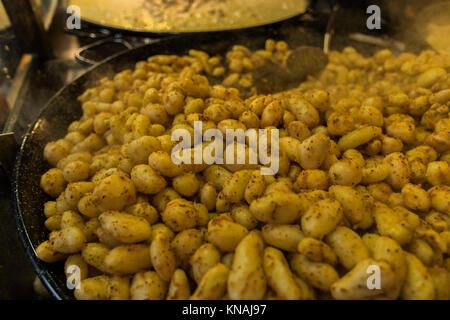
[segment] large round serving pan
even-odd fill
[[[209,32],[241,29],[266,25],[286,20],[304,13],[309,5],[310,0],[254,0],[243,3],[239,0],[218,1],[212,0],[195,2],[181,1],[153,3],[147,0],[124,1],[120,0],[99,0],[95,1],[85,0],[70,0],[67,5],[80,7],[80,13],[82,20],[90,24],[118,32],[134,33],[139,34],[157,34],[164,35],[178,33]],[[210,18],[206,8],[213,12],[222,11],[222,17],[217,16],[215,20]],[[183,13],[182,9],[177,7],[178,4],[187,8],[189,13]],[[164,18],[160,22],[155,18],[159,12]],[[246,10],[241,9],[246,6]]]
[[[43,212],[43,204],[51,199],[39,188],[40,176],[51,167],[43,160],[43,149],[48,142],[56,140],[65,136],[68,125],[81,116],[81,107],[76,98],[86,89],[96,85],[98,80],[106,76],[110,76],[125,69],[133,68],[136,62],[156,54],[186,54],[189,49],[204,50],[212,54],[223,54],[235,44],[243,44],[253,48],[261,48],[267,38],[284,39],[292,46],[305,45],[321,46],[323,41],[322,34],[313,28],[288,25],[285,23],[274,26],[238,31],[198,34],[179,36],[136,48],[112,57],[97,65],[90,68],[84,74],[62,89],[51,99],[34,124],[31,125],[22,142],[16,158],[12,183],[12,194],[19,235],[22,241],[27,254],[33,264],[37,274],[53,295],[58,299],[73,299],[73,292],[67,288],[62,263],[48,264],[41,261],[37,258],[35,249],[40,243],[48,238],[48,232],[44,225],[45,218]],[[349,42],[347,38],[341,40],[337,39],[332,44],[333,49],[341,49],[347,45],[353,45],[363,53],[371,54],[380,47],[367,46]]]

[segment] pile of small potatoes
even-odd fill
[[[45,225],[50,232],[49,238],[36,248],[37,257],[46,262],[65,261],[64,270],[69,281],[76,286],[74,294],[77,299],[435,299],[450,300],[450,56],[426,50],[418,55],[407,53],[396,56],[388,50],[382,50],[367,58],[349,47],[329,53],[329,65],[316,77],[310,77],[295,89],[271,95],[254,95],[242,99],[238,86],[253,90],[249,70],[268,61],[283,62],[290,52],[286,42],[269,39],[263,49],[254,52],[243,46],[234,46],[224,58],[193,49],[186,56],[158,55],[136,63],[135,70],[125,70],[87,90],[79,98],[83,112],[82,117],[71,124],[65,137],[47,144],[43,156],[53,168],[42,174],[40,186],[54,200],[44,203]],[[219,130],[261,128],[279,131],[279,171],[274,175],[261,175],[260,164],[175,164],[171,158],[172,149],[178,142],[171,139],[173,130],[184,129],[194,134],[194,121],[201,121],[203,132],[214,127]],[[195,146],[191,140],[191,156],[199,148],[203,151],[210,142]],[[371,275],[378,275],[379,285],[369,286]],[[210,85],[211,77],[225,82],[220,85]],[[238,148],[236,141],[223,148]],[[245,144],[246,160],[250,151]]]

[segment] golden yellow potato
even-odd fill
[[[150,225],[146,219],[122,212],[114,211],[106,211],[98,217],[101,226],[106,232],[117,240],[126,243],[137,243],[149,239],[151,235],[151,229]]]
[[[131,180],[123,175],[114,174],[103,179],[97,184],[92,193],[92,201],[101,211],[112,210],[121,210],[129,205],[133,204],[136,198],[136,188]]]
[[[63,172],[59,169],[55,168],[52,168],[42,175],[40,182],[40,186],[44,191],[46,193],[55,199],[57,197],[64,191],[66,183]]]

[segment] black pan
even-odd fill
[[[43,160],[43,150],[46,143],[56,140],[65,136],[68,125],[81,116],[81,108],[77,98],[84,90],[95,85],[97,81],[106,76],[110,76],[125,69],[132,68],[136,62],[155,54],[185,54],[190,49],[204,50],[212,54],[222,54],[236,44],[243,44],[253,48],[262,48],[267,37],[283,40],[294,46],[305,45],[322,46],[322,33],[315,28],[282,23],[274,26],[246,30],[214,33],[199,34],[176,37],[136,48],[112,57],[93,67],[70,84],[63,88],[53,97],[26,134],[22,142],[16,158],[12,182],[14,208],[19,234],[28,256],[32,262],[37,274],[56,299],[73,299],[73,292],[66,287],[63,263],[47,264],[38,259],[34,249],[42,242],[48,239],[48,232],[44,225],[43,204],[51,199],[39,188],[40,176],[51,167]],[[332,44],[332,49],[341,49],[347,45],[353,45],[366,54],[372,54],[378,47],[350,43],[346,37],[344,41],[338,40]]]

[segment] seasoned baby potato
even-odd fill
[[[111,274],[118,275],[132,274],[150,268],[152,265],[152,263],[149,250],[149,246],[144,244],[130,244],[128,245],[120,245],[110,250],[104,258],[104,267],[107,272]]]
[[[342,155],[342,159],[352,161],[355,166],[359,168],[363,168],[365,165],[365,161],[364,157],[358,150],[354,149],[347,149]]]
[[[250,211],[254,217],[259,221],[267,223],[280,224],[291,223],[297,220],[301,214],[301,199],[296,193],[288,192],[275,191],[253,201],[250,205]]]
[[[177,263],[184,268],[188,266],[190,258],[203,243],[204,241],[204,232],[195,228],[191,229],[184,230],[178,233],[173,239],[171,244],[174,251],[177,259]]]
[[[330,147],[330,139],[326,136],[322,134],[315,134],[301,142],[298,152],[298,163],[305,169],[315,169],[319,168],[325,159]]]
[[[310,128],[316,127],[320,120],[319,114],[312,104],[302,97],[298,95],[293,95],[287,102],[287,109],[295,116],[298,121],[302,121],[304,123]]]
[[[340,138],[338,142],[338,146],[340,150],[344,151],[348,149],[353,149],[368,142],[376,137],[381,135],[382,131],[381,128],[374,126],[367,126],[352,131],[346,134]]]
[[[414,225],[410,223],[407,219],[385,205],[379,202],[375,202],[374,216],[379,233],[384,236],[388,236],[394,239],[401,245],[408,243],[412,238],[413,233]]]
[[[193,294],[190,298],[192,300],[217,300],[223,298],[226,292],[227,288],[227,281],[229,273],[229,269],[224,265],[218,262],[214,267],[210,268],[202,278],[197,288]]]
[[[174,273],[170,282],[167,295],[167,300],[188,300],[191,295],[190,287],[188,278],[185,272],[181,269],[177,269]]]
[[[49,240],[47,240],[43,242],[36,248],[36,254],[39,259],[45,262],[50,263],[56,262],[62,260],[67,257],[66,256],[66,255],[55,250],[52,244]]]
[[[151,235],[151,229],[150,225],[146,219],[122,212],[114,211],[108,211],[101,214],[98,218],[103,229],[110,235],[116,239],[124,243],[135,243],[149,239]]]
[[[351,131],[354,129],[354,119],[351,115],[347,113],[337,112],[333,112],[328,116],[327,121],[327,128],[330,134],[334,136],[342,136]]]
[[[334,163],[329,169],[329,174],[330,182],[335,185],[354,186],[360,183],[362,179],[362,173],[361,169],[350,160],[342,160]]]
[[[287,128],[289,136],[293,137],[299,140],[300,141],[302,141],[306,139],[311,136],[310,130],[308,128],[303,122],[299,121],[292,121],[288,124]]]
[[[163,223],[159,223],[152,226],[152,234],[149,240],[149,242],[153,241],[153,239],[157,236],[163,236],[172,241],[175,236],[175,233]]]
[[[248,204],[260,197],[264,192],[266,185],[265,179],[264,177],[266,176],[261,175],[260,171],[258,170],[254,170],[256,171],[253,171],[249,181],[245,189],[244,193],[244,197]]]
[[[61,223],[62,215],[55,215],[46,219],[44,225],[45,223],[45,227],[50,231],[53,231],[61,229]]]
[[[222,214],[210,220],[208,224],[207,237],[208,241],[215,245],[219,249],[226,252],[233,251],[242,239],[248,234],[248,230],[241,225],[234,222],[233,221],[229,214]]]
[[[371,166],[367,166],[362,169],[362,176],[361,183],[366,185],[369,184],[378,183],[384,181],[389,175],[389,167],[384,163],[377,163]],[[411,171],[413,171],[412,168]]]
[[[426,174],[426,178],[428,182],[434,186],[440,185],[443,184],[449,185],[450,183],[450,165],[448,162],[444,161],[431,161],[433,162],[429,162],[427,167]]]
[[[83,219],[76,211],[68,210],[70,211],[65,211],[61,216],[60,226],[61,228],[62,229],[70,227],[77,227],[81,230],[84,231],[85,227],[85,224]]]
[[[391,123],[386,125],[386,133],[390,136],[399,139],[405,144],[409,144],[413,143],[416,137],[415,135],[415,131],[416,129],[413,122],[405,121],[394,121]]]
[[[285,300],[298,300],[302,297],[302,293],[300,289],[297,285],[294,276],[290,270],[288,262],[281,251],[272,247],[267,247],[264,251],[264,269],[267,279],[267,283],[276,293],[278,298]]]
[[[286,154],[290,161],[295,161],[299,163],[300,155],[301,141],[293,137],[287,136],[285,137],[280,137],[279,141],[279,145],[280,151],[281,151],[285,154]]]
[[[203,171],[203,176],[207,182],[211,182],[216,190],[222,190],[224,184],[227,179],[232,176],[232,173],[223,167],[217,165],[213,165],[207,168],[206,168],[204,172]]]
[[[108,233],[103,228],[99,226],[95,231],[95,234],[99,242],[106,245],[109,248],[113,248],[115,247],[123,244],[124,243],[118,240]]]
[[[89,178],[90,174],[90,166],[87,162],[76,160],[78,161],[73,161],[69,163],[64,167],[63,171],[64,179],[69,182],[74,182],[86,180]]]
[[[400,190],[403,186],[409,182],[411,175],[409,164],[405,157],[401,152],[395,152],[390,154],[384,159],[384,163],[388,165],[389,169],[389,174],[386,182],[392,186],[396,190]]]
[[[161,150],[161,142],[154,137],[144,136],[125,144],[121,147],[120,151],[122,155],[128,158],[135,164],[146,164],[151,153],[156,151]]]
[[[256,300],[261,299],[264,297],[266,290],[266,279],[264,271],[263,256],[263,243],[261,237],[257,231],[252,231],[240,242],[236,249],[228,279],[228,293],[231,299],[242,300]]]
[[[303,189],[318,190],[326,190],[328,187],[328,177],[325,171],[315,169],[317,170],[305,170],[301,171],[297,178],[295,182],[294,187],[298,192]]]
[[[165,281],[170,281],[171,278],[177,267],[177,264],[174,250],[172,248],[170,240],[163,236],[156,235],[152,240],[150,247],[150,255],[153,267],[160,277],[162,279]]]
[[[107,291],[108,289],[108,293],[107,295],[109,300],[128,300],[130,297],[130,280],[129,276],[111,276],[109,279],[108,286]]]
[[[436,265],[428,269],[428,271],[433,280],[435,291],[435,300],[450,300],[450,274],[443,268]]]
[[[94,188],[94,184],[91,182],[75,182],[68,184],[64,193],[66,203],[69,207],[74,209],[76,208],[79,201],[83,196],[84,194],[92,192]]]
[[[69,254],[78,252],[82,250],[86,241],[86,237],[84,233],[80,228],[72,226],[67,228],[56,231],[54,231],[50,234],[49,239],[51,246],[55,251],[62,253]]]
[[[400,152],[403,148],[403,144],[402,140],[385,135],[382,135],[381,138],[382,145],[381,146],[381,153],[385,155],[392,154],[390,153]]]
[[[222,191],[226,201],[229,203],[237,203],[241,202],[244,197],[247,185],[251,179],[252,173],[250,170],[242,170],[237,172],[236,172],[224,182]]]
[[[193,205],[197,211],[198,217],[197,222],[198,220],[198,226],[201,227],[206,227],[211,217],[209,213],[207,207],[200,203],[194,203]]]
[[[224,162],[223,166],[228,170],[232,172],[235,172],[243,170],[254,170],[259,169],[260,165],[256,163],[252,163],[252,159],[258,159],[258,155],[254,149],[250,148],[245,144],[243,144],[236,142],[234,142],[227,145],[224,151],[223,156]],[[259,147],[264,150],[260,145]]]
[[[317,298],[316,295],[316,293],[313,287],[308,284],[307,282],[295,275],[294,276],[297,287],[299,288],[302,293],[301,301],[302,300],[313,300]]]
[[[293,188],[293,183],[289,180],[291,179],[283,178],[277,178],[279,179],[269,182],[264,192],[264,195],[269,195],[276,192],[289,193],[291,193]]]
[[[425,71],[418,76],[417,81],[417,85],[420,87],[428,88],[432,86],[433,84],[446,76],[446,73],[445,69],[436,67],[437,68],[431,68]]]
[[[69,210],[74,209],[67,203],[66,198],[65,192],[64,190],[56,200],[55,203],[56,212],[57,214],[61,214],[66,211]]]
[[[313,205],[301,218],[301,224],[303,232],[306,236],[321,239],[325,236],[333,231],[341,220],[343,216],[343,211],[342,207],[339,202],[329,199],[324,199],[326,200],[321,200]]]
[[[429,213],[424,216],[424,220],[431,225],[433,229],[439,232],[441,232],[450,231],[450,217],[440,212],[434,210],[430,210]]]
[[[136,190],[132,181],[123,175],[113,174],[101,180],[95,187],[92,193],[92,201],[101,211],[114,210],[121,210],[130,205],[133,204],[136,198]]]
[[[274,100],[265,107],[261,115],[261,120],[260,125],[261,127],[265,127],[272,126],[277,127],[281,125],[283,121],[284,109],[281,102],[277,100]]]
[[[426,265],[431,265],[434,257],[434,253],[433,249],[427,242],[423,240],[418,238],[415,238],[409,243],[407,248],[409,252],[414,254],[420,260]]]
[[[308,259],[313,262],[322,262],[327,263],[331,265],[337,265],[338,259],[334,251],[327,244],[322,241],[308,237],[304,237],[298,244],[297,248],[298,252],[304,256]]]
[[[430,300],[434,299],[435,295],[435,291],[433,279],[428,272],[427,269],[417,257],[409,253],[406,253],[406,259],[407,269],[405,281],[401,294],[401,299],[412,300]]]
[[[64,271],[67,279],[68,277],[76,272],[80,272],[78,273],[79,277],[79,280],[83,280],[87,278],[88,276],[88,266],[86,262],[85,262],[80,254],[73,254],[75,255],[70,255],[65,262],[64,267]],[[76,286],[77,283],[71,283],[75,286]]]
[[[205,243],[198,248],[190,258],[190,264],[193,277],[196,283],[199,284],[207,271],[216,265],[221,262],[221,255],[219,251],[213,244],[209,243]]]
[[[172,182],[174,190],[176,191],[180,194],[185,197],[190,197],[196,194],[200,186],[200,183],[198,179],[194,173],[185,173],[185,174],[175,177]]]
[[[145,272],[140,272],[135,274],[131,282],[130,291],[130,298],[133,300],[161,300],[165,298],[168,288],[168,283],[161,279],[156,272],[152,271]]]
[[[333,284],[330,289],[333,298],[341,300],[358,299],[364,299],[381,295],[388,291],[395,283],[395,275],[388,262],[375,260],[371,258],[368,258],[361,261],[349,272]],[[370,267],[378,268],[380,281],[379,288],[376,287],[376,282],[374,288],[370,290],[369,285],[370,281],[369,277],[373,272]]]
[[[232,266],[233,261],[234,257],[234,253],[227,253],[222,256],[221,263],[222,263],[228,267],[230,269]]]
[[[81,253],[84,261],[88,264],[103,272],[106,272],[105,261],[106,256],[109,254],[110,250],[107,246],[101,243],[87,243],[83,248]]]
[[[168,203],[173,200],[181,198],[181,197],[174,189],[170,188],[165,188],[155,195],[154,195],[152,203],[155,208],[159,211],[163,211]]]
[[[445,185],[439,185],[441,186],[436,186],[428,190],[431,200],[431,207],[436,210],[448,215],[450,214],[450,187]]]
[[[370,257],[369,251],[359,235],[350,229],[346,227],[339,226],[332,232],[326,236],[326,242],[333,250],[336,254],[340,262],[346,269],[351,270],[357,264],[361,261]]]
[[[408,183],[409,184],[404,185],[401,192],[403,197],[403,199],[405,206],[413,210],[426,211],[430,208],[431,202],[430,198],[427,192],[423,189],[420,186]]]
[[[135,216],[141,217],[147,220],[150,225],[151,225],[158,221],[159,217],[159,215],[156,209],[147,202],[140,202],[126,208],[126,212]]]
[[[371,197],[352,188],[347,186],[331,186],[329,190],[330,195],[338,201],[342,206],[344,215],[349,221],[353,226],[353,228],[357,228],[366,229],[370,227],[374,222],[372,214],[373,205],[373,200]]]
[[[168,226],[174,231],[177,232],[197,226],[199,219],[199,215],[197,210],[192,202],[182,199],[175,199],[167,203],[163,212],[161,212],[161,216],[164,223]]]
[[[200,192],[200,199],[201,203],[205,205],[209,211],[213,211],[215,207],[217,196],[217,192],[214,186],[211,182],[207,182],[201,187]]]
[[[299,225],[291,224],[293,225],[285,224],[268,224],[262,227],[261,232],[263,238],[266,243],[274,247],[287,251],[295,252],[300,241],[304,238],[304,234],[300,229]]]
[[[97,217],[100,215],[101,211],[94,203],[92,193],[86,193],[78,202],[77,207],[78,211],[85,216],[93,218]]]
[[[40,186],[44,191],[46,193],[52,197],[56,198],[64,191],[66,183],[63,172],[59,169],[55,168],[52,168],[42,175],[40,182]]]
[[[56,208],[56,202],[54,201],[49,201],[45,203],[44,204],[44,211],[45,217],[49,218],[50,217],[56,215],[58,215],[58,212]]]
[[[74,294],[76,299],[81,300],[106,300],[108,297],[108,289],[109,277],[105,275],[101,275],[94,277],[85,279],[81,281],[79,287],[75,288]]]
[[[156,172],[148,165],[141,164],[143,165],[138,165],[133,168],[131,172],[131,178],[137,190],[138,191],[145,194],[155,194],[159,192],[165,188],[167,184],[166,180]]]
[[[336,282],[339,278],[337,271],[330,265],[326,263],[318,262],[313,262],[309,260],[301,254],[295,253],[290,255],[290,265],[292,270],[301,278],[305,280],[308,284],[317,289],[325,291],[329,291],[332,284]]]
[[[157,172],[166,177],[175,177],[184,173],[184,168],[182,164],[175,164],[172,160],[170,154],[164,151],[157,151],[152,153],[151,153],[148,159],[148,164]]]
[[[231,214],[232,219],[239,224],[243,226],[249,230],[256,228],[258,224],[258,221],[254,218],[249,209],[249,206],[245,205],[246,204],[242,204],[240,205],[236,205],[232,207]]]
[[[44,156],[44,159],[48,162],[53,166],[56,166],[58,162],[59,161],[67,156],[70,152],[73,145],[69,140],[57,140],[59,141],[47,143],[45,147],[43,152]]]
[[[373,258],[377,260],[382,260],[388,262],[395,273],[395,284],[389,290],[385,292],[386,297],[393,299],[398,298],[402,288],[406,275],[407,268],[406,263],[406,257],[405,253],[397,242],[387,237],[382,236],[380,237],[375,237],[374,241],[374,245],[372,251]],[[366,241],[362,240],[366,243]]]
[[[93,242],[97,240],[96,231],[100,226],[100,224],[97,218],[89,218],[85,223],[84,228],[83,230],[86,236],[88,242]]]

